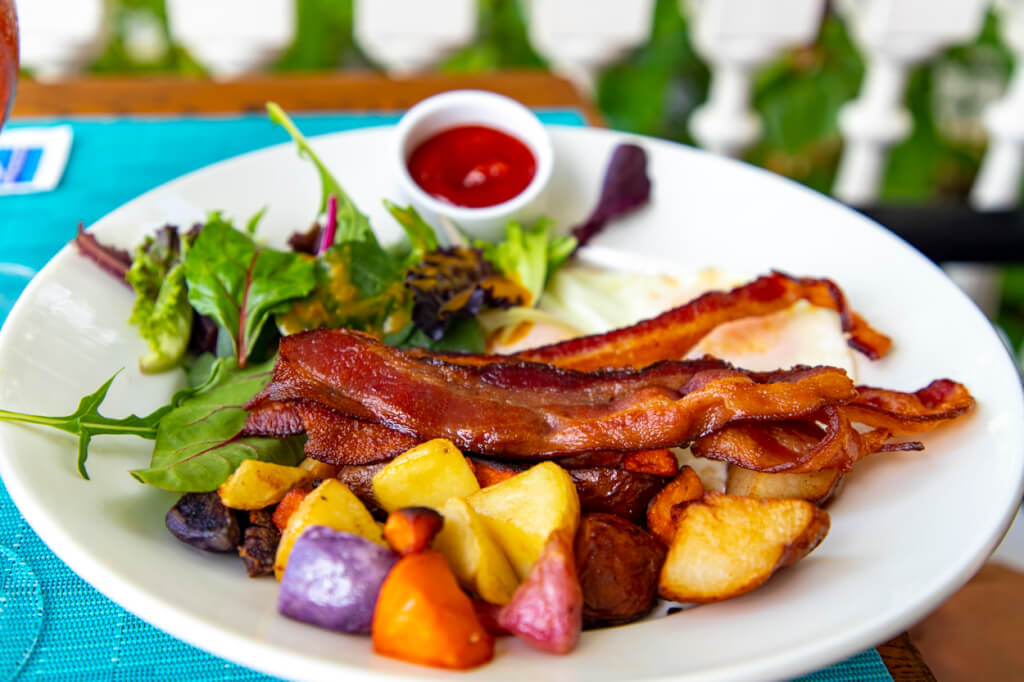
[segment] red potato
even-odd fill
[[[573,536],[568,530],[560,529],[551,534],[540,556],[533,565],[526,580],[518,587],[511,601],[500,610],[498,617],[498,625],[537,648],[550,653],[566,654],[576,646],[582,629],[583,595],[577,574],[573,550]]]
[[[583,618],[587,627],[630,622],[646,615],[656,603],[659,575],[667,551],[655,537],[643,529],[615,515],[596,513],[583,515],[574,543],[575,555],[583,598]]]

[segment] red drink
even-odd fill
[[[18,75],[18,31],[17,18],[15,13],[14,0],[0,0],[0,126],[1,128],[10,108]]]

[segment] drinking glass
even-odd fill
[[[18,26],[14,4],[14,0],[0,0],[0,128],[2,128],[14,97],[19,65]]]

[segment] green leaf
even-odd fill
[[[269,207],[265,205],[255,214],[250,218],[246,225],[246,233],[252,236],[254,236],[258,228],[260,222],[264,216],[268,208]]]
[[[386,199],[382,203],[396,220],[405,232],[409,243],[409,251],[404,260],[407,268],[420,262],[426,254],[439,249],[439,242],[435,231],[431,225],[427,223],[411,205],[403,208]]]
[[[531,297],[526,305],[536,305],[551,274],[565,263],[576,247],[576,240],[572,237],[554,237],[552,231],[553,223],[550,219],[542,218],[531,228],[525,231],[517,222],[510,222],[506,228],[505,240],[497,244],[477,242],[476,246],[482,249],[485,257],[507,277],[513,280],[529,292]]]
[[[117,419],[104,416],[98,411],[119,371],[112,376],[94,392],[83,397],[75,411],[67,416],[43,416],[0,410],[0,421],[37,424],[63,431],[79,437],[77,467],[82,478],[89,479],[85,465],[91,438],[96,435],[132,435],[147,439],[157,438],[158,425],[162,417],[188,397],[201,391],[219,374],[215,365],[208,381],[202,385],[177,392],[168,404],[143,417],[132,414],[127,417]]]
[[[270,315],[287,308],[290,301],[308,294],[316,284],[315,266],[312,260],[301,254],[274,251],[257,246],[249,236],[218,220],[207,222],[185,259],[185,275],[188,285],[188,301],[196,310],[213,318],[231,335],[238,365],[242,369],[259,336],[259,332]]]
[[[153,236],[147,236],[136,250],[126,278],[136,294],[129,322],[136,326],[149,348],[149,352],[139,360],[139,368],[146,373],[165,371],[178,365],[186,352],[193,322],[193,310],[188,300],[184,269],[181,263],[182,254],[187,252],[189,238],[178,233],[175,227],[164,227]]]
[[[328,197],[334,195],[337,199],[338,206],[335,244],[359,239],[376,243],[376,237],[369,224],[368,218],[361,213],[334,177],[315,153],[303,135],[279,105],[270,101],[266,105],[269,118],[287,131],[296,144],[300,156],[309,160],[315,167],[320,177],[322,190],[319,212],[323,213],[326,209]]]
[[[245,458],[292,465],[302,458],[302,439],[244,438],[238,437],[248,417],[244,405],[269,383],[274,360],[265,363],[242,370],[235,369],[229,362],[221,361],[216,364],[210,385],[182,401],[160,419],[150,468],[131,471],[132,475],[141,482],[177,492],[206,492],[215,490]]]

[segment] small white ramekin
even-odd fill
[[[470,238],[497,241],[503,238],[506,224],[511,220],[529,222],[540,216],[544,210],[545,191],[551,177],[554,163],[552,142],[542,123],[529,109],[513,99],[487,91],[469,90],[456,90],[429,97],[409,109],[397,125],[393,155],[396,167],[395,171],[400,190],[426,220],[438,226],[440,218],[448,219]],[[482,125],[494,128],[518,138],[532,151],[536,161],[535,175],[527,187],[515,197],[496,205],[477,208],[456,206],[429,195],[413,179],[408,170],[408,159],[419,144],[441,131],[464,125]]]

